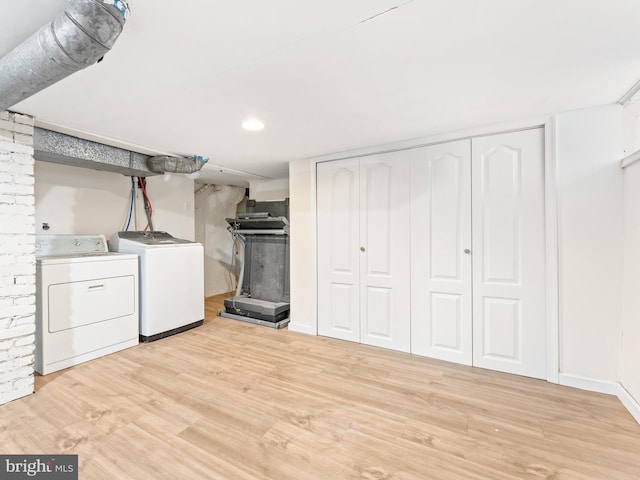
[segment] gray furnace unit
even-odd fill
[[[285,327],[289,322],[290,299],[289,282],[289,199],[282,201],[262,201],[248,200],[246,213],[239,214],[234,218],[226,218],[231,234],[243,244],[244,256],[235,296],[224,299],[225,311],[218,312],[220,316],[248,322],[279,329]]]

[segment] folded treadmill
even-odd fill
[[[290,299],[289,286],[289,200],[260,203],[254,200],[247,201],[247,212],[239,214],[234,218],[226,218],[231,234],[243,244],[243,262],[240,272],[236,294],[224,300],[225,311],[218,312],[220,316],[279,329],[285,327],[289,322]]]

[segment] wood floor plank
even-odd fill
[[[90,480],[191,478],[225,480],[515,480],[637,480],[640,476],[640,427],[615,397],[553,385],[543,381],[494,372],[348,342],[272,329],[217,317],[224,295],[207,300],[204,326],[159,341],[134,347],[36,380],[36,394],[0,407],[0,445],[3,453],[78,453],[81,478]]]

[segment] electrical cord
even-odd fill
[[[129,212],[127,222],[124,231],[128,231],[131,221],[133,214],[133,209],[135,198],[135,187],[134,178],[135,177],[131,176],[130,203],[129,208]]]
[[[138,177],[138,182],[143,194],[144,207],[148,222],[143,231],[147,231],[147,229],[154,230],[152,219],[153,210],[152,205],[147,193],[146,186],[146,178],[142,177]]]
[[[122,231],[128,231],[131,221],[133,214],[133,209],[135,197],[135,189],[134,178],[135,177],[131,176],[131,185],[129,197],[129,202],[128,215],[123,226]]]

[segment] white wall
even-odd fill
[[[611,105],[564,113],[557,115],[557,157],[559,172],[559,224],[560,372],[599,380],[618,381],[621,330],[623,259],[623,178],[619,163],[622,156],[622,106]]]
[[[194,180],[180,174],[165,174],[147,178],[147,192],[153,205],[153,219],[154,229],[165,231],[176,237],[195,241],[194,188]],[[142,198],[137,202],[138,212],[138,225],[142,230],[146,224]]]
[[[47,233],[66,234],[70,233],[83,234],[102,233],[108,238],[115,232],[123,229],[128,212],[130,185],[130,177],[115,173],[42,162],[36,162],[35,172],[36,222],[36,233],[45,233],[41,226],[45,221],[51,226]],[[191,240],[195,238],[193,181],[185,176],[176,174],[160,176],[147,177],[147,190],[153,206],[153,221],[155,230],[164,230],[177,237]],[[146,221],[140,193],[137,192],[137,214],[129,229],[144,229]]]
[[[283,200],[289,197],[289,178],[261,180],[250,181],[250,198],[259,201],[264,201]]]
[[[225,219],[235,217],[238,205],[245,197],[245,187],[210,185],[197,185],[195,198],[196,240],[204,245],[205,265],[205,297],[229,292],[235,290],[237,276],[242,258],[242,252],[240,242],[234,246],[231,234],[227,229],[228,225]]]
[[[316,284],[315,276],[314,238],[313,211],[316,207],[313,198],[315,176],[311,174],[315,166],[308,159],[290,162],[289,172],[291,240],[290,251],[291,258],[290,271],[291,308],[289,329],[311,334],[317,334],[315,306]]]

